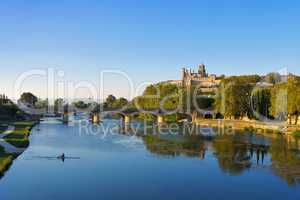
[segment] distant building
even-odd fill
[[[173,84],[181,87],[182,85],[182,80],[168,80],[166,81],[160,82],[160,84]]]
[[[0,105],[11,105],[11,102],[5,94],[0,94]]]
[[[180,80],[169,80],[161,83],[163,83],[174,84],[180,86],[186,87],[193,86],[198,86],[198,87],[201,91],[202,92],[206,92],[210,93],[212,92],[216,92],[217,89],[220,83],[222,78],[218,77],[214,74],[208,74],[206,71],[206,67],[204,64],[200,64],[197,72],[190,70],[192,69],[183,68],[182,71],[182,79]]]
[[[257,82],[256,85],[258,87],[266,88],[274,86],[274,84],[263,81],[259,82]]]
[[[206,68],[205,65],[201,64],[199,67],[198,72],[195,72],[186,68],[183,68],[182,71],[182,85],[186,87],[189,86],[194,86],[199,85],[204,88],[217,88],[220,83],[221,79],[219,78],[214,74],[209,74],[206,72]]]

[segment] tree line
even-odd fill
[[[109,95],[103,103],[87,103],[83,101],[76,101],[72,103],[73,108],[85,109],[92,105],[96,105],[96,110],[101,107],[114,109],[131,108],[147,111],[162,109],[168,112],[174,111],[172,119],[177,119],[180,113],[191,113],[203,110],[214,110],[219,118],[232,119],[259,119],[264,118],[271,119],[286,120],[291,124],[297,124],[300,113],[300,77],[292,74],[284,76],[277,73],[271,73],[265,76],[253,75],[224,77],[216,93],[212,95],[204,94],[195,86],[187,87],[183,87],[173,84],[163,83],[153,84],[148,86],[141,95],[129,100],[123,97],[117,98],[113,95]],[[31,93],[23,93],[19,100],[35,107],[44,107],[48,105],[48,100],[41,100]],[[56,99],[54,105],[55,112],[59,111],[65,103],[63,99]],[[152,118],[152,116],[141,112],[140,118]]]
[[[245,118],[254,119],[259,119],[261,116],[269,119],[286,120],[291,124],[297,124],[300,112],[300,77],[290,74],[286,76],[280,76],[272,74],[272,76],[268,76],[263,79],[257,75],[251,76],[242,76],[225,78],[221,83],[221,85],[215,99],[216,99],[214,106],[215,106],[216,111],[222,114],[224,118],[231,119],[241,119]]]

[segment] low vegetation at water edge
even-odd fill
[[[0,146],[0,178],[3,174],[5,170],[6,172],[6,170],[11,164],[13,160],[13,156],[9,154],[6,154],[4,151],[3,147]]]
[[[12,163],[13,157],[12,155],[7,155],[3,156],[0,156],[0,177],[2,174],[10,165]]]
[[[294,137],[299,138],[300,138],[300,130],[296,130],[298,131],[294,131],[292,134]]]
[[[31,129],[35,123],[36,122],[30,121],[24,121],[22,122],[15,122],[14,124],[15,126],[15,130],[10,134],[5,137],[5,141],[6,141],[15,146],[20,148],[24,148],[28,147],[29,143],[29,139],[28,139],[30,132]]]

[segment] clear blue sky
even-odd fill
[[[264,0],[239,1],[235,0],[199,0],[191,1],[159,0],[79,1],[73,0],[67,1],[61,0],[41,1],[35,0],[12,1],[1,1],[0,8],[0,66],[2,70],[0,85],[0,92],[12,93],[13,82],[21,72],[35,68],[43,68],[52,67],[58,70],[65,70],[66,79],[75,81],[89,80],[97,84],[99,70],[104,69],[120,69],[128,73],[136,84],[145,81],[158,81],[168,79],[179,79],[182,66],[196,67],[199,63],[206,63],[209,72],[217,74],[261,74],[287,67],[289,71],[300,74],[300,61],[299,57],[300,49],[300,1]],[[126,88],[115,79],[107,90],[122,95]],[[37,82],[32,81],[25,88],[34,90],[41,96],[45,95]]]

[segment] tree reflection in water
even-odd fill
[[[201,160],[206,159],[212,159],[211,155],[216,158],[219,166],[222,171],[230,175],[240,175],[246,170],[258,170],[263,169],[267,173],[272,173],[280,177],[290,185],[296,185],[300,183],[300,148],[299,141],[282,137],[278,135],[261,135],[244,132],[243,133],[227,134],[218,134],[213,140],[207,140],[202,137],[195,135],[160,135],[156,134],[139,135],[143,140],[148,151],[158,155],[173,157],[179,156],[196,157]],[[3,148],[0,147],[0,179],[9,167],[16,156],[11,155],[4,152]]]
[[[268,146],[266,145],[264,140],[255,140],[256,142],[252,144],[252,136],[246,135],[243,138],[239,135],[225,135],[219,136],[213,141],[213,146],[215,154],[218,159],[219,165],[223,171],[232,175],[236,175],[242,173],[246,169],[250,168],[254,163],[257,165],[264,164],[265,155],[268,151]]]
[[[148,150],[153,153],[160,155],[169,156],[176,156],[183,155],[191,157],[199,157],[200,159],[204,159],[205,155],[205,145],[203,140],[196,136],[176,136],[156,135],[147,135],[143,137],[144,142]]]
[[[272,164],[271,166],[273,173],[281,177],[290,185],[296,185],[300,183],[300,158],[299,141],[297,140],[290,141],[285,139],[274,139],[270,148],[270,152],[272,160]]]
[[[297,140],[289,141],[285,138],[278,136],[267,136],[248,133],[237,133],[230,135],[218,135],[212,140],[206,140],[198,136],[176,135],[169,136],[167,135],[149,135],[143,136],[144,143],[149,151],[157,155],[170,156],[182,156],[197,157],[201,159],[205,158],[206,151],[212,151],[213,154],[217,159],[219,166],[223,172],[232,175],[240,175],[246,170],[255,170],[264,169],[268,172],[270,171],[284,179],[289,185],[295,185],[300,183],[300,154],[299,145]]]

